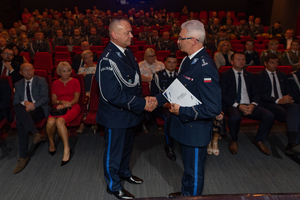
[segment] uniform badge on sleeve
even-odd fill
[[[211,78],[204,78],[204,83],[210,83],[211,82]]]
[[[196,62],[200,59],[196,58],[192,61],[191,65],[194,65],[196,63],[198,63]]]
[[[116,52],[117,56],[118,55],[121,59],[122,57],[120,52]]]
[[[189,77],[185,75],[183,75],[184,78],[190,81],[193,81],[193,78]]]

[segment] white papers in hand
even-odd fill
[[[163,96],[171,103],[175,103],[181,106],[190,107],[196,105],[202,104],[202,102],[200,101],[184,86],[183,85],[178,79],[175,79],[169,87],[163,92]]]

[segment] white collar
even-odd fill
[[[31,85],[34,77],[33,77],[29,80],[24,79],[26,84],[27,84],[28,80],[29,81]]]
[[[191,55],[189,56],[188,56],[191,61],[193,57],[201,51],[204,47],[203,47]]]
[[[232,66],[232,69],[236,75],[237,74],[239,73],[243,74],[243,70],[239,71],[235,70]]]
[[[122,47],[121,47],[113,42],[111,41],[121,52],[125,55],[125,49]]]
[[[273,72],[269,71],[267,68],[265,69],[269,75],[272,75],[272,73],[276,74],[276,71]]]

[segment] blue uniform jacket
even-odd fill
[[[171,127],[171,136],[184,145],[196,147],[202,147],[208,145],[211,139],[213,124],[213,118],[221,113],[221,91],[219,83],[219,78],[216,66],[214,62],[204,48],[199,53],[195,55],[189,63],[183,64],[180,68],[178,79],[194,96],[202,102],[202,104],[190,107],[180,107],[179,112],[179,116],[175,115],[172,116]],[[156,96],[158,100],[159,106],[166,103],[166,99],[160,94]]]
[[[154,96],[158,94],[163,92],[164,90],[168,88],[171,83],[175,80],[178,75],[178,72],[175,71],[174,76],[173,78],[170,78],[167,73],[165,69],[158,72],[153,75],[153,78],[151,82],[151,96]]]
[[[142,88],[140,83],[141,79],[139,67],[130,49],[128,49],[130,57],[131,63],[119,49],[111,42],[110,42],[102,54],[99,59],[95,76],[99,84],[100,96],[96,121],[107,128],[129,128],[137,125],[143,120],[143,112],[146,102],[144,98],[142,98]]]

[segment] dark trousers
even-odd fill
[[[182,153],[184,168],[184,172],[182,180],[182,185],[181,192],[183,196],[198,196],[202,194],[202,192],[204,184],[204,169],[207,152],[207,147],[194,147],[188,146],[181,144],[182,148]]]
[[[104,134],[105,142],[105,150],[103,158],[104,170],[104,177],[109,189],[112,191],[117,191],[122,189],[121,181],[120,177],[130,177],[131,173],[129,167],[129,162],[133,145],[134,128],[117,129],[111,129],[105,128],[105,136]]]
[[[299,145],[299,141],[300,121],[300,107],[299,105],[294,103],[288,104],[280,104],[270,103],[266,103],[264,107],[269,110],[275,115],[275,119],[282,122],[286,122],[288,138],[289,142],[294,142]]]
[[[165,143],[170,146],[173,146],[173,139],[170,135],[170,131],[171,121],[172,113],[166,108],[158,107],[160,108],[155,109],[153,113],[153,117],[160,116],[164,118],[165,122],[164,126],[165,138]]]
[[[246,117],[252,119],[261,121],[259,126],[258,129],[255,139],[258,142],[264,142],[268,134],[268,133],[272,126],[274,122],[274,115],[268,110],[260,106],[256,106],[250,115],[244,115],[238,108],[232,107],[227,108],[228,124],[229,131],[231,135],[232,141],[238,141],[238,135],[240,126],[241,118],[242,117]]]
[[[28,112],[26,111],[26,107],[21,104],[18,104],[14,106],[14,111],[16,115],[17,119],[16,125],[18,138],[19,144],[19,154],[20,158],[26,158],[28,155],[28,132],[30,132],[33,134],[39,133],[38,132],[34,123],[40,121],[45,118],[45,115],[43,110],[41,106],[32,111]]]

